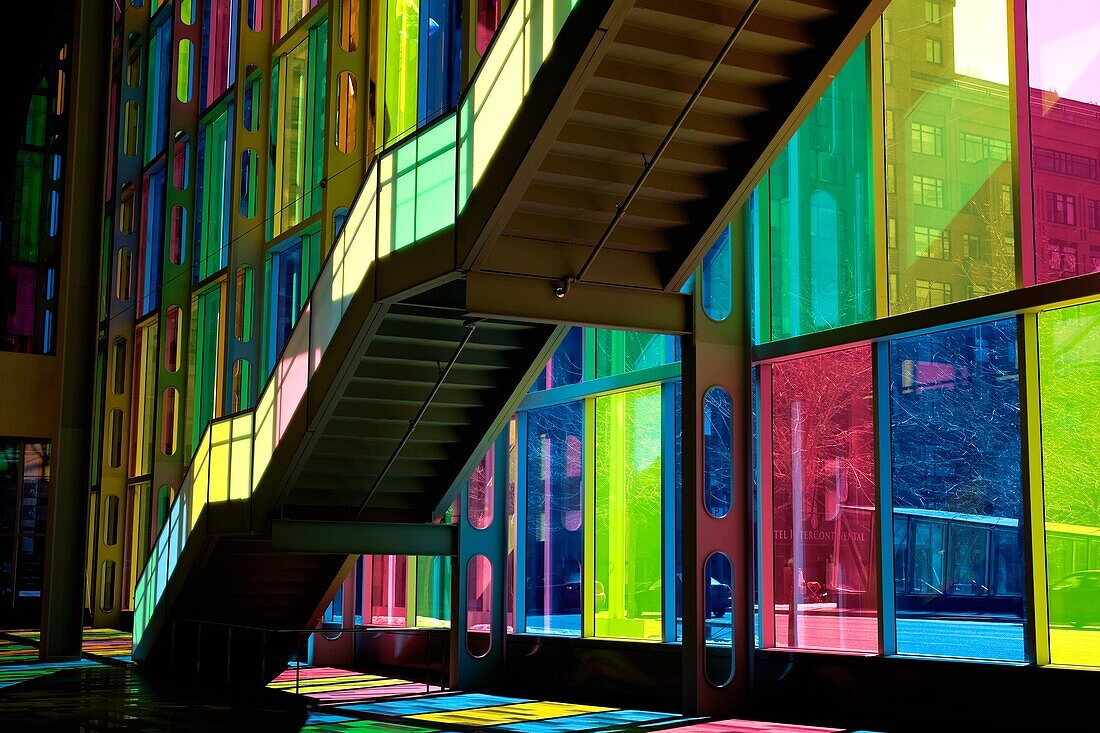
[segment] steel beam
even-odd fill
[[[691,297],[678,293],[632,290],[576,284],[566,298],[555,297],[549,283],[522,277],[471,273],[467,278],[467,310],[473,317],[502,318],[606,328],[625,329],[675,334],[686,334],[691,332]]]
[[[457,530],[452,525],[277,519],[272,522],[272,548],[278,552],[341,554],[385,554],[435,556],[449,556],[457,553]]]

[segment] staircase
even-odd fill
[[[367,552],[371,537],[391,537],[394,523],[423,526],[441,514],[518,403],[571,324],[690,333],[691,300],[678,292],[726,221],[744,202],[758,179],[887,3],[883,0],[516,0],[456,110],[375,158],[298,323],[254,409],[215,421],[209,426],[137,587],[134,658],[153,667],[265,670],[260,676],[278,674],[291,648],[287,639],[276,642],[262,629],[303,628],[316,621],[354,553]],[[300,548],[279,545],[272,527],[295,523],[308,540]],[[231,647],[232,633],[218,623],[254,628],[255,634]],[[366,541],[352,549],[327,540],[350,532]]]

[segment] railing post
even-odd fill
[[[266,684],[266,660],[267,638],[267,631],[265,630],[261,632],[261,663],[260,667],[261,675],[261,685]]]
[[[226,686],[229,687],[232,679],[231,674],[232,637],[233,626],[227,626],[227,638],[226,661]]]
[[[300,675],[301,661],[300,657],[301,641],[301,632],[295,632],[296,643],[295,648],[295,695],[299,694],[300,682]]]

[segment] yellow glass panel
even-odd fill
[[[546,702],[530,702],[460,711],[414,715],[408,719],[451,725],[490,726],[506,725],[526,721],[534,721],[593,713],[607,712],[615,709],[605,707]]]

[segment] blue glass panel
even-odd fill
[[[461,46],[459,13],[461,8],[458,0],[422,0],[421,5],[418,118],[421,125],[452,109],[458,95]]]
[[[724,321],[732,313],[732,252],[730,226],[723,228],[721,235],[704,257],[702,272],[702,305],[707,316],[716,321]]]
[[[704,480],[706,484],[704,494],[704,506],[715,519],[725,517],[732,507],[732,421],[733,407],[732,400],[727,392],[719,387],[713,387],[705,393],[703,410],[704,452]]]
[[[274,361],[291,335],[302,305],[302,240],[296,239],[272,254],[266,264],[265,278],[267,282],[269,339],[268,340],[267,366],[269,371],[274,366]]]
[[[897,649],[899,653],[1021,661],[1025,660],[1021,462],[1016,327],[1015,319],[1005,320],[898,340],[890,345],[890,401]]]
[[[574,402],[528,412],[526,472],[527,481],[526,552],[526,629],[528,633],[580,635],[582,606],[583,442],[583,402]]]
[[[532,392],[578,383],[582,380],[583,372],[584,333],[582,328],[576,327],[571,329],[531,388]]]

